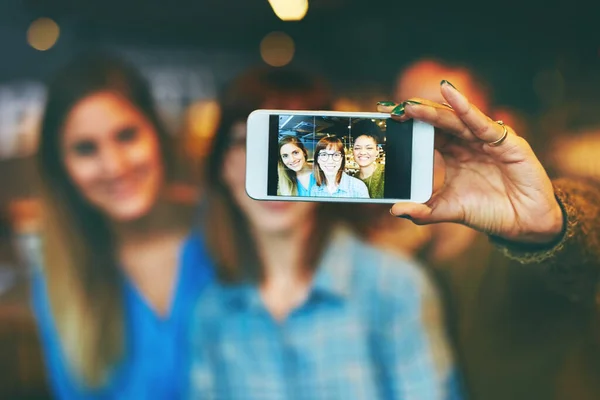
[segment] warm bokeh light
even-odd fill
[[[215,134],[220,119],[221,111],[219,103],[215,100],[203,100],[195,103],[190,106],[186,115],[186,150],[189,155],[195,158],[205,156],[208,151],[210,142]]]
[[[274,12],[281,20],[286,21],[298,21],[303,19],[307,12],[308,8],[308,0],[268,0]]]
[[[348,92],[339,97],[335,98],[332,106],[334,111],[361,112],[376,112],[377,102],[390,97],[387,91],[376,88],[356,87],[350,92]]]
[[[212,140],[216,132],[221,116],[221,108],[218,102],[213,99],[203,99],[190,104],[186,109],[183,119],[183,124],[181,130],[181,138],[177,141],[178,147],[178,153],[185,157],[185,163],[189,169],[186,172],[193,182],[201,178],[203,171],[205,159],[209,154],[212,146]],[[171,193],[179,200],[183,197],[181,192],[187,192],[181,188],[170,188]],[[177,192],[180,194],[175,196],[173,191]]]
[[[563,135],[553,143],[551,154],[554,164],[562,175],[596,179],[600,179],[600,157],[597,156],[600,154],[600,128],[584,132],[575,132]]]
[[[281,67],[287,65],[293,58],[295,51],[295,45],[293,39],[288,35],[282,32],[272,32],[263,38],[260,45],[261,58],[268,64],[275,67]]]
[[[41,205],[37,199],[31,198],[14,198],[8,205],[8,215],[13,228],[17,232],[37,232],[40,228],[40,221]]]
[[[54,46],[59,37],[60,29],[56,22],[49,18],[40,18],[32,22],[27,32],[27,40],[30,46],[37,50],[44,51],[48,50]]]
[[[333,110],[335,111],[358,112],[362,111],[360,104],[353,100],[345,97],[342,97],[335,100],[333,104]]]

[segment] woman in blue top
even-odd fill
[[[327,109],[318,93],[318,87],[303,75],[276,69],[246,75],[239,80],[223,102],[223,116],[208,163],[207,208],[202,220],[206,230],[209,250],[216,263],[219,280],[213,281],[200,296],[190,337],[193,343],[189,399],[261,400],[343,400],[448,399],[458,395],[454,364],[442,321],[437,295],[425,273],[412,261],[393,256],[367,245],[344,227],[339,205],[309,202],[253,201],[245,192],[246,155],[245,144],[247,115],[255,108]],[[353,215],[362,211],[361,205],[352,205]],[[271,82],[257,87],[254,82]],[[353,217],[344,221],[352,225]]]
[[[74,61],[63,69],[49,86],[48,99],[42,125],[38,162],[41,177],[45,224],[43,235],[43,262],[33,277],[33,306],[37,319],[51,386],[56,398],[65,399],[139,399],[146,398],[175,399],[180,396],[187,351],[184,346],[191,305],[211,275],[200,237],[189,233],[189,213],[165,199],[164,190],[172,175],[173,166],[168,136],[159,122],[147,84],[131,67],[105,55],[89,55]]]
[[[292,136],[285,136],[279,140],[279,151],[280,157],[278,161],[278,172],[279,176],[278,187],[278,194],[288,196],[309,196],[312,188],[316,182],[311,167],[308,163],[308,154],[306,149],[302,142],[296,137]]]

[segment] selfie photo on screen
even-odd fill
[[[271,115],[270,134],[270,143],[278,152],[270,151],[269,156],[268,190],[270,195],[321,198],[408,198],[410,194],[412,130],[411,122],[399,123],[385,118],[362,118],[306,115],[282,115]],[[388,131],[394,132],[391,140]]]

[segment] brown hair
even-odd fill
[[[280,152],[282,147],[287,144],[291,144],[299,148],[303,152],[306,163],[308,159],[308,153],[303,143],[295,136],[285,136],[279,140],[278,177],[279,177],[278,184],[278,195],[289,195],[294,196],[298,194],[297,179],[297,174],[286,166],[283,162]]]
[[[345,153],[344,146],[342,142],[339,138],[335,137],[323,137],[317,144],[314,152],[315,156],[315,160],[318,160],[318,157],[321,150],[334,149],[342,153],[341,165],[336,175],[336,184],[339,184],[345,167]],[[314,161],[314,172],[316,183],[319,187],[326,183],[326,180],[324,172],[321,169],[317,161]]]
[[[167,177],[171,176],[172,162],[169,138],[159,121],[148,85],[135,69],[118,59],[105,54],[88,54],[74,60],[58,73],[49,85],[48,98],[42,123],[40,143],[37,159],[41,188],[44,224],[43,240],[44,276],[47,283],[50,306],[67,363],[88,386],[99,386],[105,383],[111,368],[122,356],[124,344],[124,314],[121,294],[122,278],[118,265],[113,234],[104,215],[85,200],[73,183],[64,165],[61,149],[62,130],[65,121],[74,106],[82,99],[95,93],[109,91],[118,94],[136,106],[153,125],[158,135]]]
[[[246,120],[251,111],[263,107],[268,102],[274,109],[279,105],[284,108],[289,100],[298,97],[302,99],[302,105],[314,109],[330,110],[329,92],[323,81],[306,74],[291,70],[265,68],[250,71],[235,80],[225,93],[222,102],[223,111],[219,128],[213,142],[212,151],[207,161],[206,190],[205,202],[202,208],[202,222],[206,237],[208,249],[217,267],[217,275],[226,282],[235,282],[245,279],[256,282],[262,279],[262,266],[245,216],[235,202],[222,179],[221,172],[223,161],[231,143],[233,125]],[[324,224],[328,229],[317,229],[310,236],[311,242],[307,244],[305,265],[315,268],[329,233],[329,228],[339,215],[334,204],[319,204],[316,211],[318,220],[331,222]]]

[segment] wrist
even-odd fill
[[[516,238],[506,238],[494,235],[490,235],[492,241],[504,246],[522,251],[537,251],[549,249],[561,242],[566,233],[567,223],[567,213],[559,199],[555,197],[556,201],[556,205],[546,218],[540,221],[535,231],[531,231]]]
[[[538,222],[538,229],[526,236],[523,242],[539,246],[550,246],[559,242],[565,233],[567,224],[567,214],[558,198],[555,197],[555,205],[547,217]]]

